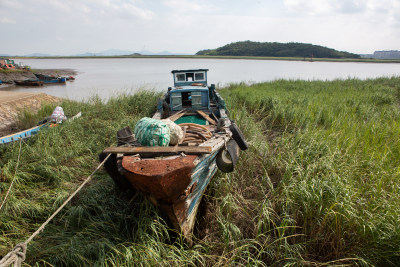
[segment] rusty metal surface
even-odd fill
[[[208,146],[192,146],[194,147],[186,146],[169,146],[163,147],[157,146],[153,147],[143,146],[133,146],[129,147],[108,147],[102,152],[106,153],[110,153],[117,154],[122,153],[126,155],[145,154],[150,154],[153,156],[158,156],[168,154],[179,154],[181,153],[197,155],[198,154],[210,154],[212,151],[212,147]]]
[[[198,157],[194,155],[188,155],[170,159],[141,159],[137,156],[125,156],[122,161],[122,167],[128,171],[124,175],[136,189],[159,200],[166,202],[173,202],[182,194],[189,184],[191,180],[191,175],[192,169],[195,167],[194,160]]]

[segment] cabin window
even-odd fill
[[[204,73],[202,72],[197,72],[199,73],[195,73],[195,80],[198,81],[204,81],[205,80],[204,75]]]
[[[186,73],[186,81],[190,81],[188,82],[193,81],[194,81],[194,73]]]
[[[186,81],[185,74],[176,74],[176,81]]]
[[[177,83],[184,82],[193,82],[198,81],[202,82],[206,81],[206,73],[204,72],[188,72],[184,73],[175,73],[175,82],[179,82]]]

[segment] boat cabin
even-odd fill
[[[169,102],[171,111],[178,111],[183,109],[194,110],[206,110],[210,109],[209,89],[207,86],[207,73],[208,69],[194,69],[192,70],[173,70],[172,72],[174,79],[174,87],[169,89]]]
[[[207,73],[208,69],[194,69],[190,70],[173,70],[172,72],[174,79],[174,87],[184,86],[199,85],[207,86]]]

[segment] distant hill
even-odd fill
[[[87,53],[72,55],[75,56],[88,56],[86,57],[95,56],[117,56],[136,55],[182,55],[184,54],[176,53],[172,53],[168,51],[157,52],[153,52],[145,50],[139,52],[135,51],[124,50],[116,49],[109,49],[107,50],[95,53],[91,52],[85,52]]]
[[[24,55],[26,57],[50,57],[55,56],[55,55],[40,53],[33,53]]]
[[[344,52],[321,46],[303,43],[287,43],[265,42],[241,41],[233,43],[214,49],[202,50],[196,53],[196,55],[225,56],[254,56],[277,57],[303,57],[326,58],[360,58],[360,55]]]
[[[0,57],[11,57],[15,56],[34,57],[55,57],[60,56],[85,57],[106,56],[117,56],[138,55],[185,55],[187,54],[179,53],[172,53],[168,51],[157,52],[153,52],[145,50],[138,52],[126,50],[114,49],[108,49],[97,53],[91,52],[69,55],[56,55],[41,53],[34,53],[22,55],[18,55],[14,54],[15,55],[7,54],[0,54]]]

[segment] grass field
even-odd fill
[[[195,228],[196,245],[189,249],[179,235],[173,233],[159,216],[158,211],[141,196],[132,192],[120,193],[105,172],[97,173],[92,181],[54,220],[29,246],[26,262],[31,265],[80,266],[94,265],[115,266],[215,266],[238,265],[281,266],[330,265],[395,266],[400,263],[400,146],[399,141],[400,125],[400,77],[367,80],[303,81],[282,80],[254,85],[236,84],[220,90],[228,105],[231,119],[235,119],[249,141],[250,149],[243,153],[234,173],[227,174],[218,172],[211,182],[201,205]],[[0,148],[0,180],[1,200],[14,176],[16,180],[11,196],[0,214],[0,255],[4,255],[17,243],[25,240],[68,196],[97,165],[97,154],[115,142],[115,131],[127,125],[133,126],[137,120],[154,112],[157,95],[151,92],[142,92],[133,96],[121,95],[105,103],[95,97],[87,103],[65,101],[62,105],[67,115],[82,111],[84,117],[70,123],[43,131],[22,145],[20,160],[18,164],[19,143]],[[21,117],[21,125],[28,125],[51,112],[54,106],[44,106],[37,116],[25,112]]]

